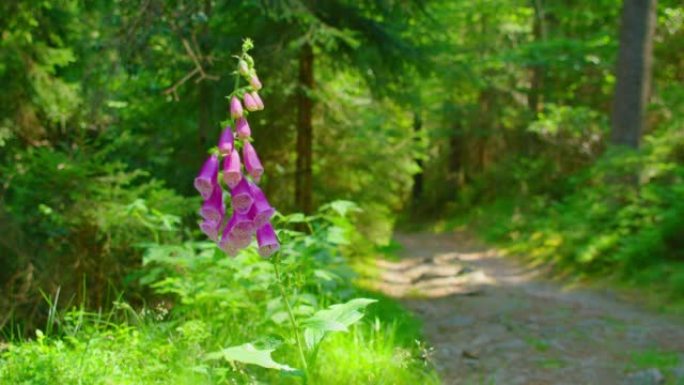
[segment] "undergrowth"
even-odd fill
[[[487,241],[496,243],[508,253],[521,256],[532,263],[552,266],[555,272],[572,277],[609,279],[612,283],[633,289],[642,297],[655,305],[674,312],[684,312],[684,204],[682,198],[684,194],[684,136],[674,127],[658,131],[646,137],[644,146],[638,153],[610,149],[593,165],[580,170],[563,180],[555,180],[552,186],[534,186],[542,177],[529,170],[523,178],[508,180],[508,186],[525,185],[526,189],[511,188],[497,199],[473,205],[452,215],[445,227],[452,228],[466,224],[475,229]]]
[[[33,338],[25,338],[22,330],[5,329],[4,343],[0,343],[0,384],[299,384],[303,378],[299,372],[286,369],[298,362],[285,310],[274,281],[273,263],[260,258],[253,247],[243,251],[234,259],[228,258],[210,242],[187,242],[180,244],[144,244],[144,266],[140,276],[141,283],[153,289],[157,296],[141,308],[135,308],[122,300],[116,302],[111,310],[106,312],[89,311],[86,306],[60,310],[56,306],[45,327],[35,331]],[[318,215],[307,217],[298,214],[277,219],[284,230],[280,237],[287,238],[282,251],[283,276],[293,290],[290,297],[295,315],[301,322],[322,309],[360,295],[378,301],[369,306],[362,321],[352,325],[345,331],[328,335],[320,343],[315,361],[309,369],[309,384],[435,384],[439,382],[426,357],[425,349],[420,343],[419,323],[396,302],[378,295],[356,289],[352,283],[354,275],[343,254],[353,257],[366,249],[359,245],[359,237],[348,217],[355,207],[346,201],[323,206]],[[228,346],[244,346],[249,343],[251,357],[243,360],[217,359],[216,353]],[[247,364],[251,358],[260,364]],[[306,232],[293,230],[306,227]]]

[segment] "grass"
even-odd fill
[[[408,346],[396,338],[403,338],[397,323],[383,326],[376,317],[377,322],[370,325],[355,327],[348,334],[336,334],[328,341],[320,356],[319,360],[326,362],[318,370],[316,383],[324,383],[333,385],[362,384],[393,385],[391,384],[423,384],[428,385],[441,383],[435,373],[430,370],[429,363],[423,359],[425,355],[420,345]]]
[[[237,317],[235,322],[224,316],[219,319],[216,311],[170,311],[161,306],[136,310],[121,301],[108,313],[91,313],[80,308],[59,311],[54,305],[47,325],[30,338],[6,336],[8,343],[0,344],[0,384],[50,385],[59,383],[84,385],[115,384],[119,385],[194,384],[202,385],[267,383],[278,384],[300,384],[300,378],[291,374],[241,364],[205,360],[206,355],[249,334],[261,335],[256,344],[276,348],[273,357],[277,362],[297,363],[296,350],[282,338],[288,334],[274,334],[267,319],[256,319],[245,324],[244,317]],[[332,334],[323,340],[310,380],[315,384],[438,384],[439,380],[425,356],[424,347],[418,342],[421,338],[421,323],[395,300],[372,291],[356,288],[354,295],[378,300],[366,310],[365,319],[345,333]]]
[[[99,385],[218,384],[386,384],[399,385],[440,383],[421,345],[421,324],[395,300],[350,283],[353,276],[348,261],[339,251],[340,236],[348,226],[339,218],[319,219],[312,234],[292,232],[283,250],[282,279],[276,275],[273,263],[263,260],[251,247],[235,258],[227,258],[209,242],[188,242],[178,245],[147,244],[144,259],[145,268],[142,278],[154,292],[147,307],[134,308],[121,300],[116,301],[108,312],[91,312],[82,307],[66,309],[58,307],[58,295],[44,295],[50,313],[42,330],[34,330],[29,338],[23,337],[16,325],[7,328],[6,343],[0,343],[0,384],[50,385],[55,384]],[[300,334],[323,332],[324,338],[320,344],[300,353],[278,287],[285,282],[287,296],[292,305]],[[359,322],[358,311],[330,312],[329,306],[364,297],[377,300],[361,312],[366,314]],[[220,352],[230,347],[233,354],[230,362]],[[366,263],[367,273],[376,274],[373,263]],[[287,369],[307,367],[308,376],[302,371]]]
[[[223,338],[212,334],[211,320],[193,320],[168,318],[161,312],[147,309],[136,313],[137,324],[115,321],[119,314],[98,315],[75,310],[61,315],[58,320],[59,327],[53,336],[48,336],[38,329],[35,338],[14,341],[2,346],[0,353],[0,383],[41,385],[62,384],[144,384],[246,384],[267,378],[270,383],[297,384],[299,379],[290,375],[242,365],[208,361],[203,358],[213,349],[212,339]],[[375,295],[379,301],[366,316],[366,321],[354,326],[349,332],[333,334],[323,341],[311,380],[317,384],[439,384],[438,379],[423,355],[422,347],[417,343],[420,337],[420,324],[395,301]],[[278,362],[296,362],[293,351],[279,348],[273,356]],[[236,328],[240,325],[226,325],[227,328]],[[266,336],[261,343],[270,344]]]

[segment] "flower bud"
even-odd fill
[[[277,236],[271,224],[269,223],[264,225],[258,229],[256,234],[258,245],[258,251],[259,255],[265,258],[269,257],[279,249],[280,245],[278,241]]]
[[[251,135],[251,130],[248,122],[243,116],[236,121],[236,130],[238,138],[245,139],[245,138],[249,138]]]
[[[256,151],[250,142],[246,141],[243,147],[243,157],[245,165],[245,168],[255,182],[258,182],[263,173],[264,170]]]
[[[250,84],[254,90],[258,91],[259,90],[262,88],[262,85],[257,75],[255,74],[253,74],[250,78],[249,80]]]
[[[230,104],[230,112],[231,116],[233,119],[237,119],[243,116],[243,109],[239,99],[235,96],[234,95],[231,99]]]
[[[254,99],[250,93],[245,93],[243,97],[243,101],[245,108],[249,111],[256,111],[260,108],[259,107],[257,103]]]
[[[242,176],[241,167],[240,157],[237,149],[233,149],[229,156],[225,157],[223,163],[223,177],[224,181],[229,188],[232,189],[242,180]]]
[[[219,151],[222,156],[226,156],[230,155],[234,148],[234,137],[233,132],[230,126],[226,126],[224,130],[221,134],[219,139],[218,146]]]
[[[217,183],[217,178],[219,162],[217,155],[211,155],[204,163],[198,175],[194,181],[194,186],[206,201],[211,196],[214,187]]]
[[[256,103],[259,111],[264,109],[264,105],[262,100],[259,95],[256,91],[254,91],[250,93],[250,94]]]
[[[249,74],[249,67],[247,62],[241,59],[240,59],[238,63],[238,69],[239,73],[243,76],[248,76]]]

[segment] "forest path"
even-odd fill
[[[627,384],[631,385],[684,384],[684,323],[676,319],[653,313],[619,299],[607,292],[585,289],[566,289],[561,284],[545,280],[538,270],[528,268],[509,258],[501,258],[496,251],[479,245],[465,231],[451,234],[398,234],[397,239],[404,247],[399,262],[377,261],[381,271],[378,287],[387,294],[399,298],[423,320],[426,339],[433,348],[432,359],[445,384],[540,385]]]

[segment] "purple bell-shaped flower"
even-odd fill
[[[231,190],[231,194],[233,207],[236,212],[242,214],[246,214],[250,209],[253,203],[253,198],[248,184],[245,178],[242,178],[238,184]]]
[[[233,149],[229,156],[225,157],[223,163],[223,177],[224,181],[229,188],[232,189],[242,180],[241,163],[239,154],[237,150]]]
[[[198,175],[194,181],[194,186],[206,201],[211,196],[214,187],[217,183],[219,160],[217,155],[211,155],[204,163]]]
[[[255,149],[250,142],[245,142],[243,146],[243,157],[245,168],[255,182],[259,182],[260,178],[264,171],[264,169],[258,156]]]
[[[234,148],[234,137],[233,132],[230,126],[226,126],[219,138],[218,146],[219,152],[222,156],[226,156],[230,155]]]
[[[280,245],[275,232],[271,224],[269,223],[264,225],[258,229],[256,234],[258,245],[258,251],[259,255],[265,258],[269,257],[279,249]]]

